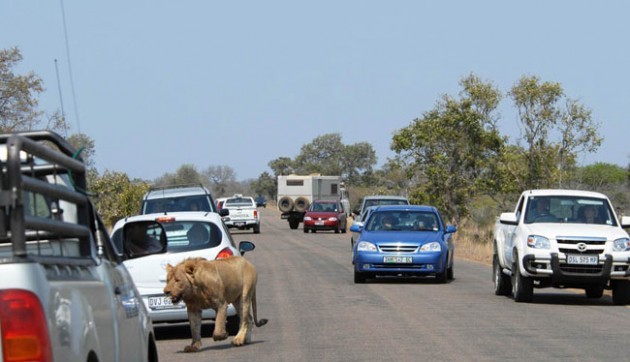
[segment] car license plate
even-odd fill
[[[170,298],[163,296],[154,296],[149,298],[148,296],[149,308],[153,310],[176,309],[181,309],[185,308],[185,304],[181,301],[177,304],[173,304]]]
[[[324,221],[317,221],[316,220],[315,225],[321,226],[325,224]]]
[[[596,255],[580,255],[571,254],[567,255],[567,263],[570,264],[593,265],[597,265],[598,263],[598,256]]]
[[[413,257],[409,256],[385,256],[383,260],[384,263],[403,264],[409,264],[413,262]]]
[[[235,224],[234,222],[235,226],[240,226],[238,227],[244,226],[247,224],[244,222],[235,222]]]

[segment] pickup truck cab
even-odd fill
[[[223,218],[225,225],[229,228],[236,228],[240,230],[252,229],[255,234],[260,233],[260,215],[257,209],[256,203],[252,197],[237,194],[232,197],[225,200],[222,207],[222,210],[228,210],[228,216],[224,216]]]
[[[495,295],[513,295],[516,302],[530,302],[533,298],[533,289],[547,287],[584,289],[588,298],[600,298],[606,288],[612,289],[613,304],[630,304],[630,238],[624,228],[630,227],[630,218],[626,217],[619,219],[609,199],[601,193],[575,190],[530,190],[522,193],[513,212],[502,213],[494,226],[494,244],[493,267]]]
[[[123,263],[125,256],[113,243],[87,194],[86,169],[75,149],[57,134],[46,131],[29,132],[0,135],[0,274],[0,361],[158,361],[158,356],[152,322],[128,271]],[[164,235],[160,225],[152,221],[135,225],[140,232]],[[154,245],[154,253],[165,252],[166,239],[157,238]],[[126,245],[130,238],[124,236],[121,244]]]

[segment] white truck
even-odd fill
[[[225,225],[229,228],[236,228],[240,230],[252,229],[255,234],[260,233],[260,215],[258,212],[256,203],[253,197],[245,196],[236,193],[232,198],[227,198],[222,205],[222,210],[229,210],[229,214],[223,217]]]
[[[573,190],[529,190],[522,193],[513,212],[502,213],[496,223],[494,229],[493,276],[495,295],[512,295],[516,302],[532,302],[534,288],[554,287],[584,289],[588,298],[601,298],[605,289],[612,289],[613,304],[622,305],[630,303],[630,238],[624,228],[630,227],[630,217],[618,218],[608,198],[601,193]]]
[[[281,213],[281,218],[288,220],[291,229],[297,229],[311,203],[316,200],[340,200],[347,214],[350,209],[348,194],[341,176],[324,176],[317,174],[312,175],[284,175],[278,176],[278,188],[277,205],[278,209]]]
[[[128,271],[122,261],[127,257],[109,238],[107,230],[87,195],[86,168],[75,149],[57,134],[46,131],[29,132],[0,135],[0,276],[0,336],[0,361],[158,361],[158,355],[152,322]],[[146,233],[151,228],[158,234],[163,230],[157,222],[149,221],[137,226]],[[156,241],[156,253],[166,251],[166,238]],[[129,241],[125,235],[122,239],[123,246]]]

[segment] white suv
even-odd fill
[[[187,211],[201,211],[218,212],[215,202],[208,189],[200,185],[175,185],[171,186],[152,188],[143,196],[141,210],[141,214]]]

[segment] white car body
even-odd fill
[[[502,284],[502,273],[512,277],[512,283],[521,282],[529,283],[536,280],[536,287],[567,287],[593,289],[611,287],[615,293],[615,286],[609,282],[620,280],[619,287],[630,280],[630,238],[624,227],[630,226],[630,218],[624,216],[620,221],[607,197],[601,193],[573,190],[530,190],[522,193],[514,212],[502,213],[495,225],[494,232],[495,253],[494,258],[495,286]],[[578,217],[579,211],[588,205],[596,206],[601,217],[597,223],[587,223]],[[551,205],[544,216],[530,217],[535,211],[534,206],[544,198]],[[528,283],[525,302],[532,298]],[[507,294],[507,288],[501,293],[496,294]],[[515,299],[520,299],[517,291]]]
[[[219,214],[211,212],[175,212],[166,214],[162,213],[132,216],[118,221],[112,230],[112,238],[115,242],[119,241],[122,228],[127,222],[145,220],[158,220],[165,228],[168,241],[168,248],[166,253],[146,256],[125,260],[124,263],[130,274],[154,323],[188,321],[187,311],[183,301],[174,306],[163,292],[166,282],[166,264],[174,265],[187,258],[201,257],[210,260],[215,260],[223,250],[235,256],[241,256],[240,252],[223,222]],[[208,244],[197,249],[187,237],[185,228],[193,223],[202,223],[210,228]],[[203,310],[202,317],[205,319],[214,319],[216,315],[213,309]],[[234,308],[231,304],[228,309],[228,316],[237,316]],[[171,230],[170,226],[176,226],[179,230]],[[179,227],[179,223],[186,223],[186,226]],[[165,218],[175,218],[171,222]]]

